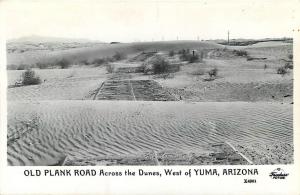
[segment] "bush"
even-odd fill
[[[175,55],[175,54],[174,50],[170,50],[172,51],[169,51],[169,56],[171,57]]]
[[[164,73],[162,74],[158,74],[153,76],[154,79],[172,79],[176,76],[172,73]]]
[[[205,73],[206,72],[202,69],[199,69],[194,71],[190,74],[195,75],[204,75]]]
[[[49,64],[44,63],[40,62],[37,62],[36,65],[37,68],[41,69],[45,69],[49,67]]]
[[[214,68],[210,70],[209,69],[208,73],[210,77],[210,78],[215,77],[216,77],[218,73],[218,69],[216,68]]]
[[[166,59],[160,56],[156,58],[154,59],[156,60],[152,61],[153,69],[154,74],[158,74],[167,72],[169,63]]]
[[[169,62],[163,56],[159,55],[154,55],[154,56],[148,59],[142,64],[141,69],[143,69],[144,74],[158,74],[165,73],[169,72]]]
[[[107,64],[106,67],[107,72],[109,73],[113,73],[114,69],[114,66],[111,64]]]
[[[183,50],[179,50],[178,53],[179,54],[185,54],[189,53],[190,50],[188,49],[181,49]]]
[[[36,76],[34,71],[29,69],[22,73],[22,84],[25,85],[36,85],[41,83],[41,78],[40,80],[39,76]]]
[[[199,61],[199,55],[197,54],[194,55],[190,54],[189,58],[188,62],[189,60],[189,63],[191,63]]]
[[[287,73],[287,69],[284,67],[281,67],[277,68],[277,74],[281,74],[283,76]]]
[[[94,59],[92,63],[93,64],[97,65],[101,65],[107,63],[107,60],[102,58],[96,58],[98,59]]]
[[[62,69],[66,69],[66,68],[70,67],[71,63],[70,61],[64,58],[60,60],[57,62],[57,66],[58,64]]]
[[[17,70],[25,70],[30,68],[30,65],[22,64],[21,64],[17,66]]]
[[[248,56],[248,55],[247,51],[241,50],[234,50],[233,53],[237,56]]]
[[[17,70],[18,66],[14,64],[9,64],[11,65],[7,65],[6,68],[8,70]]]
[[[127,58],[126,57],[124,53],[116,52],[113,56],[112,58],[117,61],[120,60]]]
[[[184,49],[181,50],[180,51],[179,49],[178,54],[182,54],[186,52],[185,51]]]
[[[107,57],[103,59],[107,62],[113,62],[115,60],[111,57]]]
[[[194,55],[190,53],[189,54],[189,50],[182,50],[180,53],[180,57],[179,55],[180,60],[185,61],[189,61],[187,62],[191,63],[195,62],[199,60],[199,56],[198,54],[194,54]]]
[[[79,63],[79,65],[90,65],[94,63],[90,63],[89,60],[85,59],[86,60],[81,60]]]
[[[188,59],[188,57],[186,53],[180,53],[179,59],[183,61],[187,61]]]
[[[288,62],[287,62],[284,67],[286,69],[293,69],[293,64]]]
[[[185,53],[180,54],[179,58],[181,59],[179,60],[185,61],[189,61],[192,55],[188,53],[184,52]]]

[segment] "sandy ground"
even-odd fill
[[[286,63],[281,59],[287,59],[288,54],[292,53],[292,45],[277,46],[275,47],[244,47],[251,57],[266,57],[266,60],[258,60],[248,61],[246,57],[242,57],[232,56],[228,50],[224,51],[220,57],[212,56],[204,59],[203,63],[199,63],[187,64],[181,67],[181,71],[173,74],[173,78],[169,79],[155,79],[162,85],[168,88],[173,93],[185,100],[190,101],[244,101],[248,102],[267,101],[285,102],[292,103],[293,101],[293,70],[289,70],[287,74],[283,76],[276,73],[276,69],[284,65]],[[205,81],[205,79],[209,78],[206,72],[213,68],[218,68],[218,76],[212,81]],[[266,69],[264,69],[264,65],[268,65]],[[197,74],[197,72],[201,72],[204,74]]]
[[[67,155],[72,159],[81,159],[107,155],[124,155],[150,151],[170,150],[197,151],[205,150],[206,144],[228,141],[235,145],[246,147],[256,144],[267,145],[277,143],[280,147],[287,148],[286,152],[279,153],[275,150],[269,150],[263,147],[256,147],[254,152],[262,156],[267,152],[268,163],[290,163],[292,152],[291,147],[293,138],[292,117],[292,106],[275,103],[245,103],[241,102],[231,103],[208,102],[202,103],[166,102],[120,101],[43,101],[28,105],[27,102],[9,102],[8,111],[8,165],[41,165],[54,164],[62,155]],[[248,155],[254,162],[259,164],[261,159],[256,160],[257,156]],[[246,154],[251,153],[250,148]]]
[[[288,74],[283,76],[276,74],[276,68],[285,64],[281,59],[287,59],[287,55],[291,53],[293,47],[289,44],[261,43],[252,46],[242,47],[228,47],[232,49],[246,49],[251,57],[266,57],[266,60],[255,60],[249,61],[244,57],[233,56],[227,49],[219,56],[212,55],[216,50],[214,45],[208,45],[213,51],[200,63],[182,63],[181,70],[164,78],[159,75],[145,75],[141,73],[126,73],[108,74],[104,67],[73,67],[69,69],[53,69],[35,70],[44,82],[40,85],[8,88],[8,165],[49,165],[56,164],[66,154],[71,161],[103,157],[120,158],[129,155],[133,158],[146,153],[157,154],[164,151],[179,151],[185,154],[198,153],[205,153],[210,150],[209,145],[220,142],[229,142],[256,164],[282,164],[293,163],[293,70],[289,70]],[[135,67],[143,62],[132,61],[128,59],[114,64],[116,68],[129,67]],[[23,71],[8,71],[8,85],[14,84],[19,78]],[[218,75],[213,81],[205,81],[208,77],[206,71],[218,67]],[[157,95],[167,101],[165,93],[180,101],[172,102],[151,101]],[[130,51],[136,51],[141,47],[150,49],[152,45],[143,45],[133,44],[134,48]],[[171,43],[163,46],[166,50],[174,47]],[[119,47],[112,45],[110,52]],[[178,57],[168,58],[176,62]],[[112,99],[129,101],[110,101]],[[194,74],[201,71],[204,74]],[[267,69],[263,68],[267,63]]]
[[[59,43],[58,46],[53,45],[53,49],[49,50],[29,50],[25,52],[21,53],[17,52],[13,52],[8,53],[7,58],[7,64],[11,65],[28,64],[34,64],[38,62],[46,63],[50,63],[60,59],[63,57],[75,63],[79,62],[83,60],[92,60],[98,58],[111,57],[117,52],[121,52],[127,55],[137,54],[138,52],[147,51],[168,51],[173,49],[178,50],[184,48],[209,49],[218,48],[223,48],[224,46],[211,42],[205,41],[164,41],[162,42],[140,42],[132,43],[110,44],[95,44],[95,46],[88,47],[82,48],[78,46],[74,48],[63,50],[61,50]],[[22,48],[21,44],[17,47]],[[23,47],[27,47],[26,44]]]
[[[11,88],[8,89],[7,99],[10,101],[18,101],[27,100],[31,101],[48,100],[79,100],[84,99],[90,95],[89,93],[98,87],[103,81],[107,79],[108,74],[106,74],[105,68],[85,68],[63,69],[51,69],[35,70],[37,75],[39,75],[43,83],[40,85],[35,85],[19,87]],[[15,71],[8,71],[8,84],[13,85],[20,77],[23,71],[13,70]]]

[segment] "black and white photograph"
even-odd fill
[[[293,4],[280,2],[280,6],[272,6],[272,11],[266,7],[280,1],[273,0],[260,3],[256,1],[231,1],[227,3],[219,1],[147,1],[143,2],[111,1],[92,1],[84,3],[80,1],[11,1],[4,1],[7,21],[6,27],[7,119],[7,166],[129,166],[210,165],[278,165],[294,163],[293,102],[293,64]]]
[[[299,148],[299,85],[297,80],[300,48],[300,0],[258,0],[60,0],[0,0],[0,194],[173,194],[299,194],[300,167]]]

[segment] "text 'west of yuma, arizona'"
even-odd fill
[[[177,169],[165,168],[167,169],[159,170],[135,169],[129,169],[118,171],[107,171],[103,169],[48,169],[42,170],[38,169],[34,170],[32,169],[28,169],[24,170],[24,176],[48,176],[53,177],[57,176],[61,177],[70,176],[106,176],[108,177],[129,176],[157,177],[170,176],[176,177],[179,176],[185,176],[189,177],[196,176],[218,176],[222,175],[226,176],[235,175],[258,175],[258,169],[219,169],[215,168],[211,169],[199,169],[195,168],[191,169]]]

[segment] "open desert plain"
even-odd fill
[[[8,104],[7,161],[9,165],[166,165],[286,164],[293,163],[293,47],[291,39],[234,40],[228,41],[171,41],[124,43],[113,42],[109,43],[65,40],[44,41],[16,40],[7,43],[7,67],[8,81],[7,96]]]

